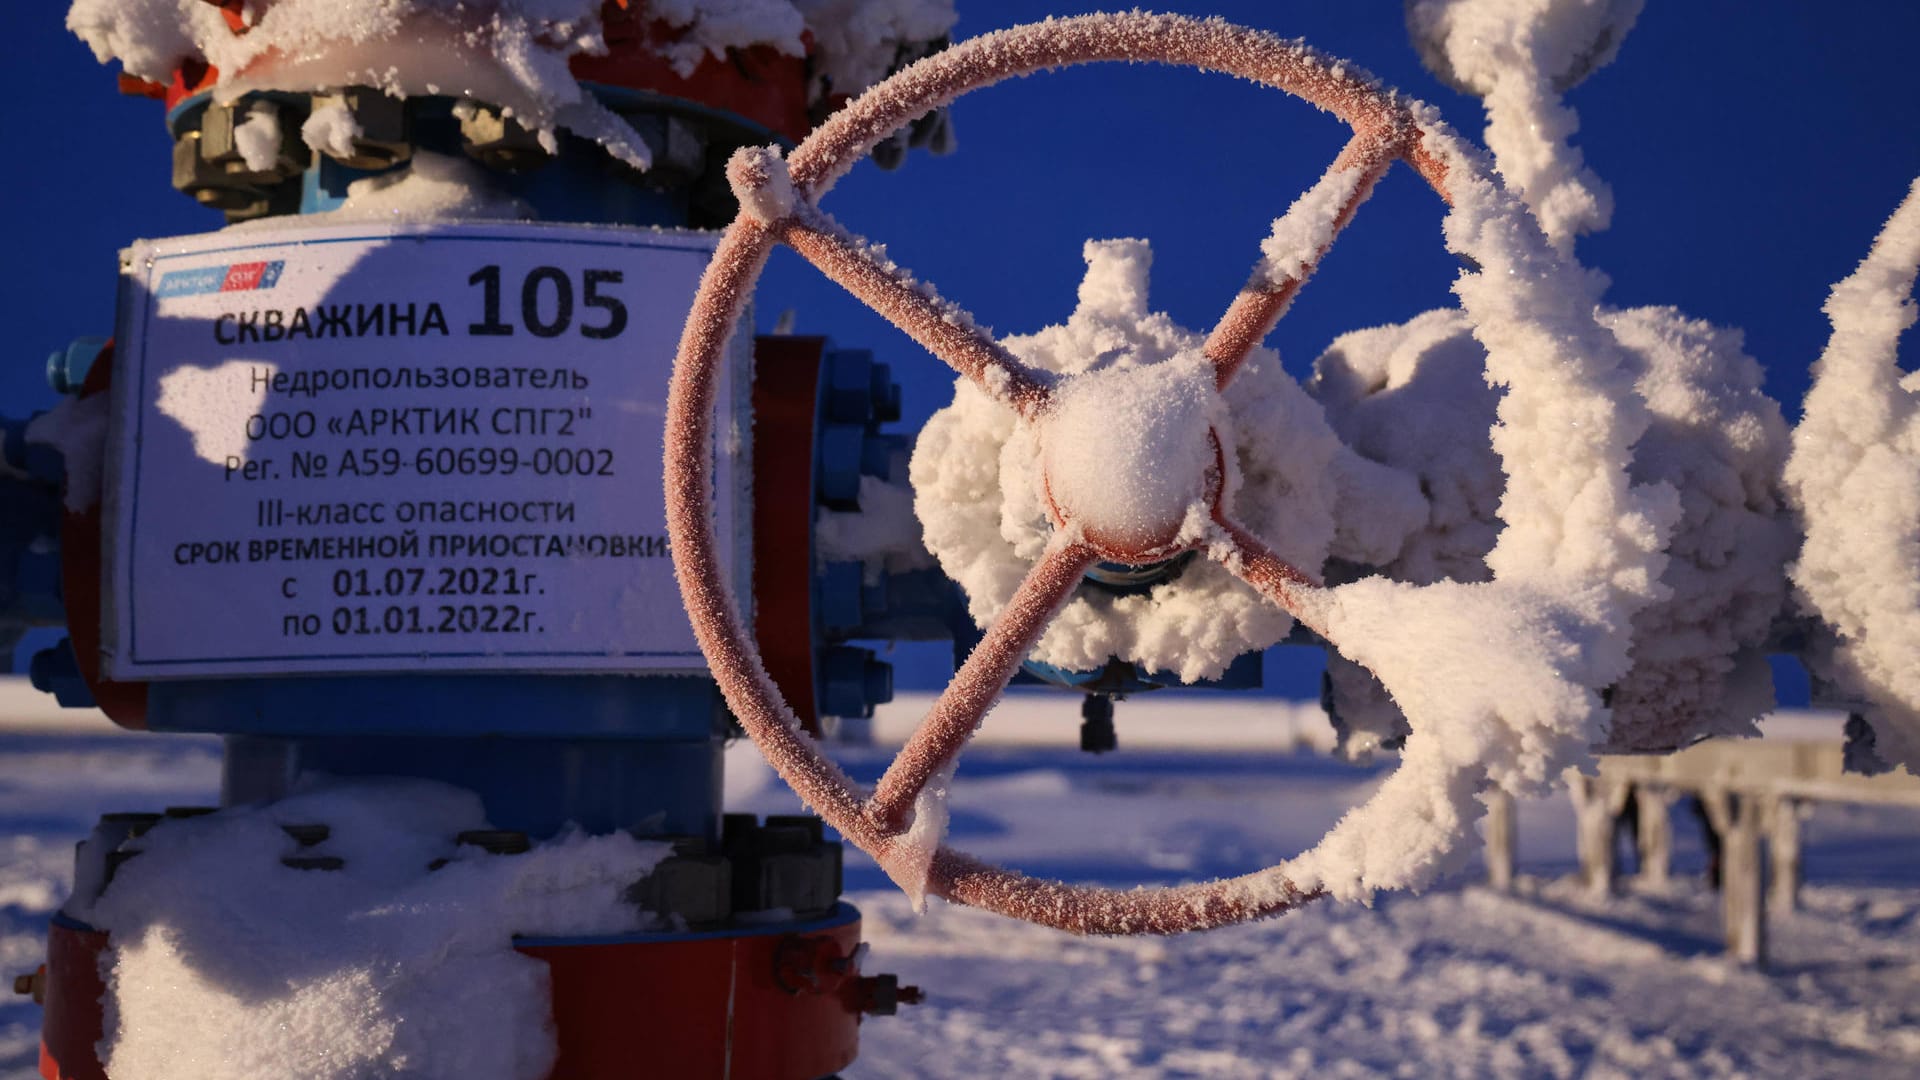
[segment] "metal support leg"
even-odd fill
[[[1801,847],[1800,824],[1802,816],[1802,802],[1791,798],[1778,798],[1767,801],[1765,817],[1769,852],[1769,902],[1782,911],[1798,911],[1798,893],[1801,882]]]
[[[1569,785],[1577,817],[1578,854],[1584,881],[1590,893],[1597,898],[1604,898],[1613,892],[1618,877],[1618,862],[1614,841],[1616,821],[1632,789],[1630,785],[1608,782],[1600,778],[1576,774]]]
[[[1722,837],[1722,894],[1726,941],[1729,954],[1741,964],[1764,968],[1766,960],[1766,892],[1763,886],[1760,801],[1721,789],[1702,793],[1702,801],[1713,824]]]
[[[1484,800],[1487,807],[1485,830],[1485,855],[1489,887],[1503,893],[1512,892],[1516,860],[1516,825],[1513,795],[1503,790],[1495,789],[1486,793]]]
[[[1671,808],[1675,795],[1667,789],[1643,785],[1636,789],[1637,820],[1636,825],[1640,857],[1639,874],[1642,883],[1655,887],[1664,887],[1670,882],[1672,841]]]

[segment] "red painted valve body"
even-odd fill
[[[859,918],[799,933],[719,934],[673,940],[520,946],[519,951],[548,963],[560,1056],[549,1080],[600,1080],[637,1075],[728,1078],[732,1080],[813,1080],[833,1074],[854,1061],[866,989],[855,967],[861,924]],[[108,946],[108,933],[57,920],[49,931],[40,1073],[45,1080],[107,1080],[96,1049],[103,1035],[101,958]]]

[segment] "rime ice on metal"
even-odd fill
[[[1800,598],[1839,635],[1831,656],[1815,672],[1864,700],[1862,707],[1876,734],[1874,749],[1883,762],[1920,770],[1920,565],[1920,407],[1915,402],[1916,378],[1900,367],[1899,341],[1917,318],[1913,292],[1920,255],[1920,181],[1916,181],[1855,272],[1835,286],[1826,306],[1834,331],[1817,366],[1785,478],[1805,521],[1806,539],[1792,576]]]

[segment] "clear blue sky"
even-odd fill
[[[1793,418],[1827,328],[1820,310],[1828,286],[1849,271],[1920,168],[1920,4],[1891,0],[1653,0],[1616,61],[1571,94],[1584,126],[1576,141],[1617,196],[1614,228],[1581,242],[1580,257],[1612,276],[1614,305],[1664,304],[1747,331],[1748,349],[1768,368],[1768,387]],[[1155,302],[1189,325],[1209,326],[1244,278],[1269,223],[1324,167],[1345,139],[1338,123],[1280,94],[1214,76],[1108,65],[1025,80],[965,98],[955,112],[960,151],[947,159],[916,157],[894,175],[862,165],[824,204],[850,227],[891,245],[894,256],[1001,332],[1029,331],[1070,311],[1086,237],[1147,236],[1156,246]],[[0,306],[16,356],[0,369],[0,414],[19,416],[52,403],[41,374],[44,355],[76,335],[111,332],[116,250],[131,238],[205,231],[220,221],[169,188],[169,146],[158,103],[118,96],[113,75],[61,27],[64,5],[46,2],[15,13],[9,52],[16,88],[14,162],[1,179],[13,224]],[[1404,169],[1389,178],[1270,340],[1299,374],[1337,333],[1447,304],[1455,263],[1439,246],[1439,202]],[[1158,5],[1166,9],[1215,14],[1305,39],[1436,105],[1469,136],[1482,127],[1478,102],[1448,91],[1421,68],[1404,34],[1400,0],[1291,3],[1213,0]],[[914,424],[946,401],[945,378],[935,362],[790,255],[772,265],[760,293],[763,321],[794,307],[799,329],[874,349],[906,376],[907,420]],[[959,0],[963,36],[1092,5]]]

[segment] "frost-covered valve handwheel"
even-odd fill
[[[1081,933],[1180,932],[1279,912],[1324,892],[1351,895],[1428,875],[1459,832],[1438,827],[1485,783],[1558,766],[1534,760],[1554,739],[1537,739],[1497,760],[1440,732],[1457,719],[1439,709],[1424,764],[1389,781],[1368,805],[1375,817],[1420,818],[1391,847],[1369,846],[1366,811],[1351,815],[1307,857],[1244,877],[1173,888],[1121,891],[1042,882],[941,847],[945,794],[958,754],[1055,613],[1096,561],[1142,564],[1198,549],[1348,651],[1346,636],[1398,596],[1348,603],[1281,559],[1228,515],[1236,474],[1221,393],[1391,162],[1405,159],[1455,208],[1449,241],[1497,283],[1480,290],[1460,287],[1470,313],[1485,308],[1491,373],[1514,386],[1507,403],[1529,411],[1548,399],[1580,409],[1581,432],[1508,467],[1517,511],[1578,512],[1632,537],[1589,558],[1555,561],[1490,600],[1533,635],[1506,660],[1546,672],[1548,727],[1592,724],[1612,652],[1622,664],[1635,579],[1658,554],[1660,528],[1633,507],[1623,467],[1642,418],[1617,392],[1616,356],[1593,323],[1585,276],[1559,262],[1519,205],[1486,179],[1484,167],[1440,125],[1357,69],[1270,35],[1215,20],[1135,13],[1054,20],[974,38],[901,71],[833,116],[783,161],[773,150],[741,150],[728,169],[743,209],[722,238],[687,322],[669,397],[665,481],[673,558],[696,635],[735,714],[769,761],[803,799],[917,899],[924,893]],[[718,561],[711,486],[712,408],[721,357],[769,251],[784,242],[1038,430],[1053,537],[1045,553],[870,794],[861,792],[807,737],[771,682]],[[962,93],[1034,71],[1090,61],[1156,61],[1235,75],[1297,94],[1349,123],[1355,134],[1321,181],[1277,223],[1264,260],[1200,351],[1169,362],[1060,379],[1020,362],[972,321],[817,209],[820,196],[877,142]],[[1362,649],[1358,653],[1408,705],[1417,687]],[[1509,516],[1509,532],[1537,547],[1539,529]],[[1589,627],[1604,659],[1597,661],[1569,629]],[[1426,606],[1460,607],[1428,588]],[[1418,744],[1425,709],[1409,704]],[[1553,386],[1528,395],[1528,380]]]

